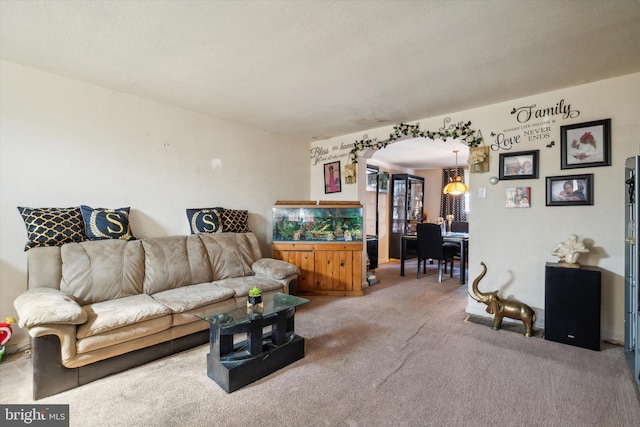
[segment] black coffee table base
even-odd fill
[[[211,356],[211,353],[207,354],[207,375],[212,379],[223,389],[228,393],[233,392],[270,374],[298,360],[304,358],[304,338],[294,335],[290,340],[281,345],[273,347],[268,343],[264,344],[265,350],[257,356],[245,359],[235,360],[221,361],[216,358]],[[246,342],[241,342],[234,347],[241,347],[247,344]]]
[[[229,394],[270,374],[304,357],[304,339],[294,333],[294,319],[296,307],[307,304],[309,300],[288,294],[277,293],[264,296],[261,305],[248,305],[242,300],[237,302],[235,309],[225,312],[214,311],[195,314],[200,318],[209,322],[210,351],[207,355],[207,375]]]

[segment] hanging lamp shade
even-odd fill
[[[461,182],[461,178],[457,175],[452,181],[445,186],[443,190],[443,194],[447,194],[458,195],[463,194],[469,191],[469,187],[465,183]]]
[[[458,195],[463,194],[469,191],[469,187],[463,182],[460,176],[455,177],[450,179],[450,182],[445,186],[443,190],[443,194],[447,194]],[[456,174],[458,169],[457,164],[457,154],[459,150],[454,150],[456,157]]]

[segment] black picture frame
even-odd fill
[[[366,190],[373,192],[377,191],[380,193],[388,193],[389,189],[388,183],[389,181],[389,174],[385,172],[379,172],[375,173],[367,172],[367,181]]]
[[[594,174],[583,174],[581,175],[570,175],[546,177],[546,206],[581,206],[594,204]],[[571,192],[567,194],[567,185],[571,185]]]
[[[529,151],[525,151],[510,153],[499,154],[499,179],[502,180],[529,179],[537,179],[539,172],[539,150],[531,150]]]
[[[377,191],[378,185],[378,172],[373,172],[367,171],[366,178],[367,178],[366,191],[374,192]]]
[[[611,119],[605,119],[575,124],[561,126],[561,169],[569,169],[590,167],[611,166]]]
[[[323,164],[324,172],[325,194],[328,194],[341,192],[341,174],[340,161]]]
[[[383,172],[378,174],[379,192],[382,193],[388,193],[389,191],[389,174],[385,172]]]

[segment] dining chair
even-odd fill
[[[446,274],[447,262],[451,263],[450,277],[453,277],[453,258],[456,253],[456,249],[448,245],[445,245],[443,240],[440,226],[436,224],[428,223],[417,224],[417,231],[416,248],[418,261],[417,272],[417,278],[420,279],[420,268],[422,263],[423,272],[426,273],[426,262],[431,259],[438,260],[438,282],[442,282],[442,277],[443,263]]]
[[[451,233],[452,232],[463,232],[468,233],[469,227],[469,226],[468,222],[458,221],[452,221],[450,228]]]
[[[469,225],[468,222],[460,221],[453,221],[450,226],[450,232],[461,232],[468,233],[469,229]],[[456,258],[459,259],[461,258],[461,246],[457,243],[446,243],[449,245],[457,248]],[[465,255],[469,254],[468,253],[468,243],[465,247]],[[468,259],[468,257],[465,258]]]

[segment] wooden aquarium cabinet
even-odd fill
[[[274,258],[289,262],[301,268],[301,274],[296,283],[296,294],[362,296],[364,242],[362,224],[362,205],[358,202],[276,202],[273,208],[273,244]]]

